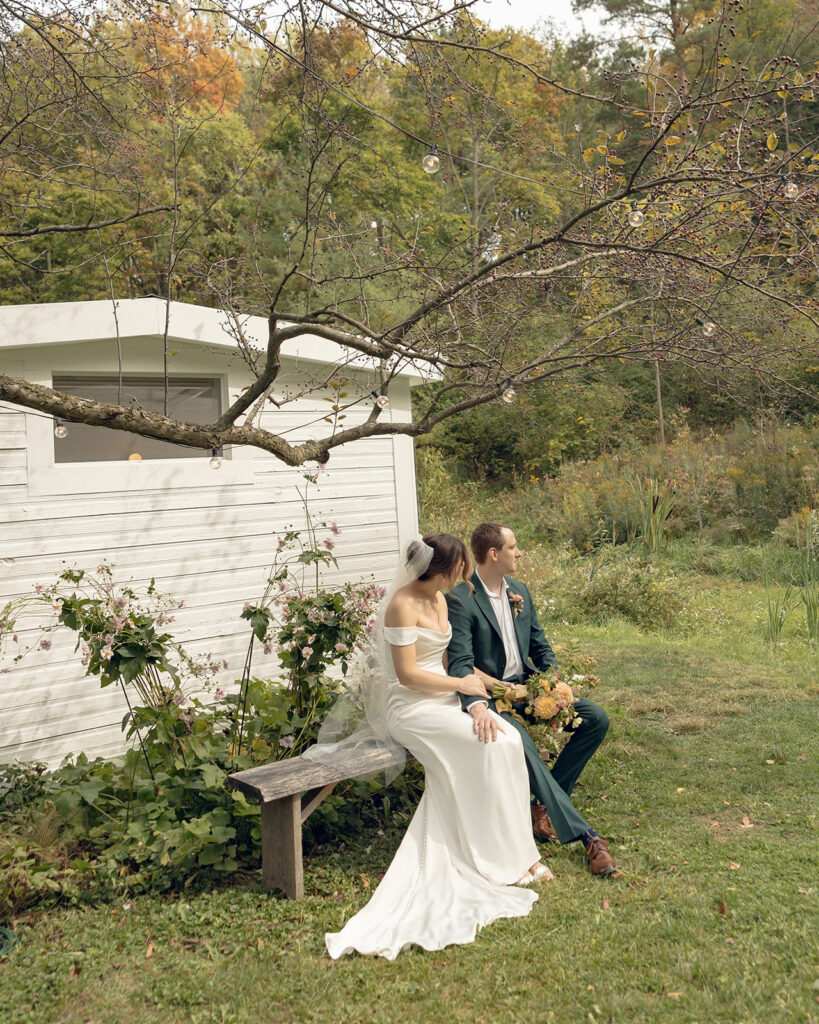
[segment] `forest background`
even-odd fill
[[[289,268],[311,193],[292,92],[302,86],[286,67],[270,75],[267,52],[218,17],[164,6],[148,24],[96,21],[95,38],[121,55],[125,39],[142,92],[127,73],[106,87],[118,141],[99,159],[100,124],[75,104],[62,106],[64,121],[27,138],[0,172],[6,229],[0,251],[0,302],[18,303],[135,297],[150,294],[265,315],[271,302],[271,282],[286,281],[292,304],[305,300],[314,283]],[[757,316],[726,290],[718,327],[769,349],[756,373],[727,347],[724,358],[673,357],[680,306],[639,299],[639,264],[619,331],[635,338],[610,357],[559,373],[481,406],[444,421],[418,443],[418,465],[425,520],[462,527],[475,496],[492,496],[480,509],[509,520],[525,542],[562,541],[581,551],[635,537],[641,516],[638,480],[651,478],[674,489],[664,532],[719,544],[796,535],[788,520],[817,506],[816,425],[819,368],[814,327],[761,298]],[[694,82],[722,32],[721,64],[741,66],[750,80],[794,52],[801,67],[817,56],[815,4],[794,0],[730,5],[730,36],[712,3],[610,2],[603,5],[616,32],[611,39],[561,38],[544,23],[536,33],[487,30],[482,42],[577,87],[575,95],[531,83],[516,66],[461,62],[458,68],[467,116],[445,96],[438,97],[436,133],[449,152],[470,156],[471,164],[451,160],[434,180],[423,171],[412,140],[391,130],[398,110],[406,127],[423,136],[429,125],[429,99],[395,61],[378,60],[363,29],[346,20],[313,32],[311,58],[329,81],[355,80],[371,112],[325,99],[322,118],[340,117],[359,143],[318,195],[330,222],[345,226],[323,263],[324,281],[347,281],[350,264],[366,275],[360,253],[393,254],[414,232],[425,265],[445,264],[460,238],[474,268],[527,241],[535,223],[545,230],[567,219],[575,201],[570,153],[578,148],[585,163],[632,164],[641,156],[622,145],[621,112],[583,97],[641,66],[666,81]],[[808,200],[787,224],[762,224],[749,250],[765,256],[773,289],[809,305],[816,290],[814,203]],[[542,282],[544,304],[593,324],[617,301],[616,278],[593,280],[580,268]],[[800,153],[800,190],[812,189],[816,118],[810,93],[789,104],[787,89],[772,100],[785,152]],[[534,354],[560,326],[555,319],[522,315],[507,345]],[[39,103],[58,102],[65,83],[26,81]],[[671,338],[665,355],[639,343],[646,331]],[[719,250],[719,220],[698,241],[708,253]],[[760,145],[760,161],[781,143],[769,135]],[[780,348],[777,335],[802,333],[801,341]],[[474,76],[474,110],[469,110],[469,75]],[[54,231],[54,222],[86,229]],[[646,100],[633,81],[635,106]]]

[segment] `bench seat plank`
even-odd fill
[[[319,789],[343,780],[357,777],[388,768],[397,763],[393,755],[384,747],[361,751],[355,754],[338,755],[331,764],[324,764],[298,757],[266,764],[229,775],[226,780],[226,787],[241,791],[262,803],[314,789]]]

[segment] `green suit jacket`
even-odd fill
[[[505,669],[506,659],[501,630],[484,588],[474,571],[471,578],[473,589],[462,581],[446,595],[452,635],[448,649],[448,675],[456,677],[466,676],[478,668],[497,679],[502,679]],[[520,651],[526,674],[556,666],[557,660],[538,620],[534,605],[527,587],[519,581],[505,576],[510,591],[524,598],[519,613],[513,620]],[[461,695],[461,701],[465,708],[480,698]]]

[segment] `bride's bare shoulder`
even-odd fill
[[[418,614],[415,599],[403,588],[396,592],[386,610],[385,617],[385,625],[389,627],[410,627],[418,624]]]

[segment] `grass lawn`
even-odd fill
[[[412,949],[393,963],[357,957],[332,964],[324,952],[323,932],[336,929],[366,901],[401,837],[402,822],[313,852],[306,865],[307,900],[296,904],[247,885],[196,894],[143,897],[121,904],[37,912],[16,926],[20,943],[0,965],[0,1003],[3,1020],[44,1024],[194,1022],[476,1022],[684,1022],[746,1024],[819,1023],[819,899],[816,818],[818,653],[793,637],[776,652],[761,641],[762,590],[752,585],[713,582],[696,597],[705,612],[696,633],[649,635],[618,621],[601,628],[550,626],[553,640],[574,636],[599,656],[602,685],[594,696],[612,716],[611,734],[584,774],[576,799],[583,814],[607,837],[623,871],[619,879],[598,880],[589,875],[578,847],[543,848],[556,875],[527,919],[495,922],[473,944],[432,953]]]

